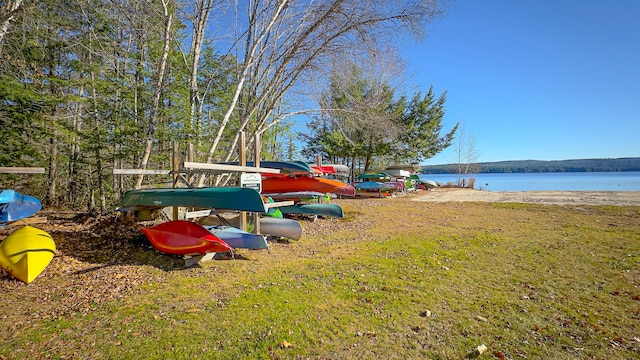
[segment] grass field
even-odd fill
[[[485,203],[430,203],[411,201],[409,196],[390,199],[355,199],[335,201],[343,207],[346,218],[303,222],[305,236],[296,242],[273,244],[271,252],[243,251],[239,259],[203,263],[201,267],[167,271],[143,264],[126,268],[148,277],[127,297],[94,305],[91,310],[49,319],[25,321],[7,314],[2,319],[0,359],[39,358],[134,359],[236,359],[453,359],[472,358],[525,359],[621,359],[640,358],[640,207],[562,206]],[[19,312],[38,303],[19,297],[19,289],[4,296],[10,311]]]

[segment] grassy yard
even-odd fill
[[[621,359],[640,358],[640,207],[562,206],[485,203],[432,203],[413,201],[409,196],[390,199],[363,199],[337,200],[346,213],[345,219],[326,219],[303,223],[305,234],[301,240],[274,244],[271,251],[240,251],[240,259],[210,261],[197,268],[165,270],[143,264],[126,268],[148,277],[128,297],[97,304],[88,312],[71,312],[64,317],[20,322],[13,316],[2,317],[0,359],[43,358],[132,359],[236,359],[419,359],[497,358],[502,359]],[[11,300],[10,310],[38,304],[20,299],[19,290],[5,295],[5,301]],[[481,354],[476,350],[483,344],[487,349]]]

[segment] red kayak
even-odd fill
[[[262,193],[267,194],[275,193],[298,192],[310,191],[322,193],[330,193],[349,196],[355,196],[355,187],[337,180],[318,177],[301,176],[297,177],[285,176],[269,176],[263,177],[262,186]]]
[[[192,222],[181,220],[177,220],[160,224],[153,227],[145,228],[141,229],[152,244],[157,249],[168,254],[187,255],[205,254],[212,252],[228,252],[233,251],[233,248],[200,225]]]
[[[319,174],[321,175],[325,174],[327,175],[332,174],[336,174],[336,172],[333,166],[320,166],[312,165],[311,167],[314,171],[315,174]]]

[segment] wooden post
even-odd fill
[[[239,148],[239,166],[246,166],[246,136],[244,131],[240,131]],[[240,215],[240,230],[245,231],[246,227],[246,212],[241,210]],[[242,172],[239,175],[241,176]]]
[[[260,167],[261,147],[261,138],[260,134],[255,134],[254,145],[255,149],[254,154],[254,166],[256,167]],[[254,226],[254,234],[259,234],[260,232],[260,215],[259,213],[255,213],[253,214]]]
[[[195,155],[194,144],[192,143],[188,143],[187,156],[187,161],[190,162],[194,162],[195,160]],[[188,179],[190,185],[188,186],[192,187],[191,183],[192,184],[193,184],[195,179],[195,175],[193,174],[189,174]]]
[[[177,142],[173,142],[173,152],[172,165],[174,173],[173,176],[173,188],[176,188],[179,178],[179,174],[177,173],[179,169],[180,164],[179,163],[179,143]],[[173,220],[178,220],[179,214],[178,207],[174,205],[173,210]]]

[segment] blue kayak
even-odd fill
[[[18,193],[11,189],[7,189],[3,190],[0,190],[0,204],[15,201]]]
[[[3,223],[15,221],[32,216],[42,209],[42,206],[40,200],[32,196],[24,195],[9,189],[6,195],[13,194],[13,199],[6,199],[9,200],[0,204],[0,223]],[[5,200],[4,195],[1,199]],[[3,193],[8,190],[2,190]]]
[[[235,249],[237,248],[256,249],[270,249],[264,236],[249,233],[233,227],[221,225],[217,226],[206,226],[205,224],[204,228],[217,237]]]
[[[362,182],[358,182],[352,184],[358,190],[376,191],[383,190],[390,190],[390,187],[386,184],[381,182],[373,181],[366,181]]]

